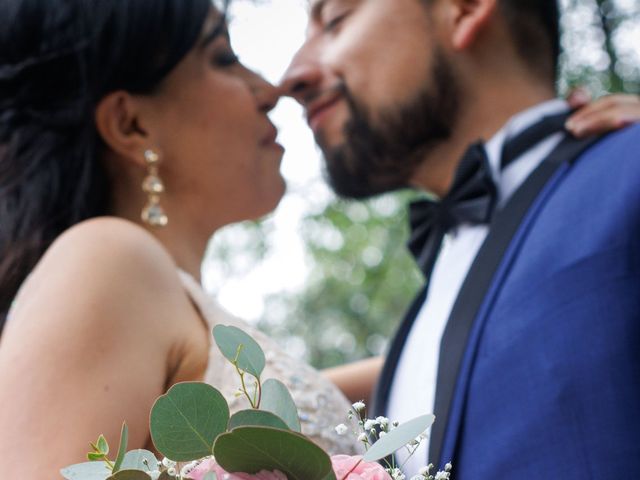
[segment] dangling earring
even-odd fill
[[[142,212],[141,217],[144,222],[153,227],[165,227],[168,223],[168,218],[160,204],[160,196],[165,190],[164,185],[158,174],[158,167],[160,160],[159,155],[152,150],[146,150],[144,154],[145,160],[147,167],[147,175],[143,182],[142,187],[143,191],[148,195],[148,201]]]

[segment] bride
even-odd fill
[[[233,370],[211,344],[210,327],[219,322],[243,327],[261,343],[267,354],[266,376],[280,378],[290,388],[301,413],[304,432],[331,452],[351,453],[355,441],[337,436],[332,427],[342,422],[349,405],[342,393],[320,373],[291,359],[267,337],[225,314],[205,296],[199,284],[200,263],[211,234],[226,224],[260,217],[276,207],[285,190],[279,167],[283,152],[267,115],[280,97],[277,89],[239,63],[229,44],[223,8],[215,10],[209,0],[103,0],[0,0],[0,18],[5,19],[0,35],[0,311],[2,331],[0,355],[0,458],[24,478],[46,478],[62,466],[82,461],[89,441],[101,433],[114,442],[123,419],[129,424],[130,448],[152,448],[148,426],[149,411],[155,399],[178,381],[208,381],[231,399],[237,385]],[[367,364],[368,378],[359,369],[343,371],[333,377],[352,388],[356,377],[369,389],[378,361]],[[243,408],[239,400],[234,400],[232,409]]]

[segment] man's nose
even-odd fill
[[[284,94],[292,97],[304,106],[309,100],[319,90],[322,79],[322,70],[317,58],[313,58],[313,53],[303,47],[294,57],[285,73],[281,82],[281,90]]]

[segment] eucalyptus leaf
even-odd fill
[[[230,430],[242,426],[264,426],[287,430],[289,430],[288,425],[279,417],[271,412],[259,410],[244,410],[238,412],[232,416],[229,421],[228,428]]]
[[[217,480],[217,475],[213,472],[208,472],[203,478],[203,480]]]
[[[264,369],[266,360],[263,350],[253,338],[237,327],[218,325],[213,329],[213,336],[218,347],[224,356],[231,362],[237,364],[238,368],[253,375],[258,380]]]
[[[108,478],[108,480],[150,480],[150,476],[143,471],[137,470],[121,470]]]
[[[111,471],[108,467],[106,463],[101,461],[102,462],[88,462],[72,465],[64,468],[60,470],[61,475],[67,480],[106,480],[111,475]]]
[[[435,417],[430,414],[415,418],[400,425],[375,442],[362,458],[366,462],[372,462],[377,461],[390,455],[425,432],[433,424]]]
[[[96,446],[97,446],[99,452],[105,454],[106,456],[109,452],[109,447],[108,443],[103,435],[100,435],[97,442]]]
[[[324,480],[332,469],[331,461],[328,455],[318,446],[302,435],[294,432],[266,427],[239,427],[228,433],[222,434],[216,441],[214,448],[214,456],[221,467],[229,472],[242,472],[254,474],[264,470],[271,471],[278,470],[285,474],[289,480]]]
[[[114,463],[113,472],[115,473],[119,471],[121,467],[126,452],[128,441],[128,426],[124,422],[121,429],[121,433],[118,452],[116,459]]]
[[[283,420],[292,431],[301,432],[301,427],[297,408],[289,391],[283,383],[274,379],[267,379],[262,386],[262,395],[260,405],[260,409],[274,414]]]
[[[152,452],[142,449],[138,449],[127,452],[124,457],[121,467],[122,470],[141,470],[146,472],[157,469],[157,464],[158,460]]]
[[[196,460],[212,454],[213,445],[218,435],[226,431],[229,418],[229,406],[220,392],[208,384],[198,383],[180,383],[175,385],[164,395],[158,398],[151,411],[150,427],[153,443],[158,451],[171,460],[184,462]]]

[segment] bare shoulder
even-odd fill
[[[57,313],[52,318],[63,317],[65,321],[80,316],[84,317],[83,322],[100,324],[101,330],[109,326],[121,329],[172,329],[171,315],[185,316],[191,310],[178,276],[175,264],[169,254],[153,236],[137,225],[120,219],[104,217],[83,222],[64,232],[50,247],[25,283],[18,296],[12,317],[24,317],[23,322],[37,316],[42,323],[42,317],[36,313],[44,310]],[[153,321],[153,326],[144,324]]]

